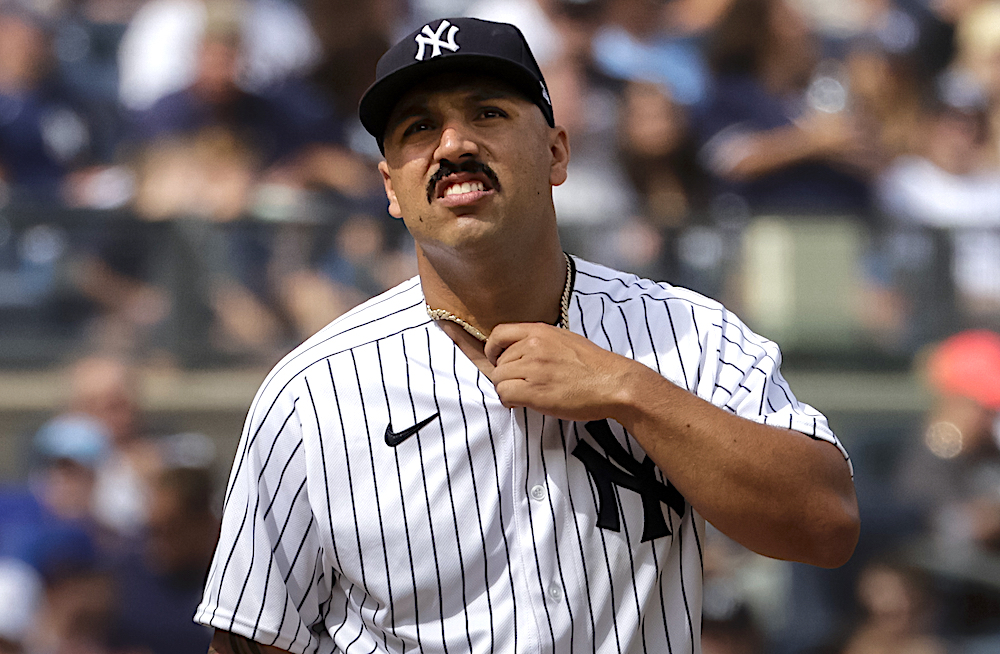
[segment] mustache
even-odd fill
[[[487,164],[473,159],[468,159],[457,164],[445,159],[440,162],[439,168],[430,178],[427,185],[427,199],[430,204],[433,200],[436,187],[441,180],[450,175],[460,173],[482,174],[487,178],[494,189],[499,192],[501,186],[496,174]]]

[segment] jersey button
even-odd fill
[[[563,594],[562,589],[558,585],[552,584],[548,589],[547,593],[549,598],[552,602],[557,603],[561,601]]]
[[[546,495],[546,490],[544,486],[540,485],[534,485],[530,490],[530,495],[533,499],[537,501],[541,501],[545,499]]]

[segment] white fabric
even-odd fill
[[[987,170],[967,175],[954,175],[945,171],[926,159],[914,156],[906,156],[898,158],[879,181],[879,201],[887,212],[905,222],[939,228],[1000,227],[1000,170]]]
[[[34,568],[20,560],[12,558],[0,558],[0,608],[0,638],[19,644],[30,631],[43,597],[44,588],[41,576]]]
[[[98,521],[120,534],[135,535],[146,525],[148,494],[147,484],[135,466],[119,453],[114,453],[97,468],[92,507],[93,512]]]
[[[989,169],[966,175],[954,175],[938,167],[930,161],[921,157],[907,156],[898,158],[882,177],[878,187],[880,204],[886,212],[904,224],[953,230],[953,275],[956,287],[967,297],[1000,302],[1000,170]]]
[[[134,110],[148,109],[161,97],[189,86],[194,81],[197,53],[205,28],[206,10],[203,0],[151,0],[140,8],[130,23],[119,49],[120,99],[127,108]],[[287,76],[305,72],[319,61],[321,48],[307,17],[299,7],[283,0],[249,0],[243,16],[242,33],[244,54],[242,86],[249,90],[258,90]]]
[[[490,382],[426,314],[419,280],[414,278],[339,318],[284,359],[267,377],[251,408],[230,479],[220,543],[195,620],[294,652],[699,652],[700,646],[704,522],[686,502],[652,502],[669,533],[643,542],[643,531],[657,520],[644,512],[643,496],[624,487],[614,487],[612,513],[620,517],[619,531],[597,527],[600,500],[595,479],[575,452],[589,447],[603,458],[608,453],[585,424],[557,420],[528,410],[503,408]],[[794,428],[840,446],[821,413],[796,401],[779,373],[778,347],[754,334],[717,303],[692,292],[651,282],[578,259],[570,310],[571,328],[599,345],[643,362],[710,402],[754,421]],[[613,421],[610,438],[637,464],[646,458],[637,442]],[[397,432],[440,414],[394,448],[385,443],[387,425]],[[666,486],[662,473],[649,465],[649,478]]]

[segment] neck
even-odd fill
[[[566,262],[556,238],[549,247],[531,248],[522,253],[503,252],[495,253],[480,252],[473,256],[443,256],[439,253],[429,253],[417,246],[418,268],[426,301],[430,307],[450,311],[486,334],[490,333],[498,324],[520,322],[542,322],[553,324],[560,320],[560,303],[566,280]]]

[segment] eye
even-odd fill
[[[480,117],[489,119],[490,118],[504,118],[508,116],[506,112],[496,107],[491,106],[480,109],[479,113]]]
[[[416,120],[406,127],[402,135],[404,138],[427,130],[431,128],[430,122],[426,120]]]

